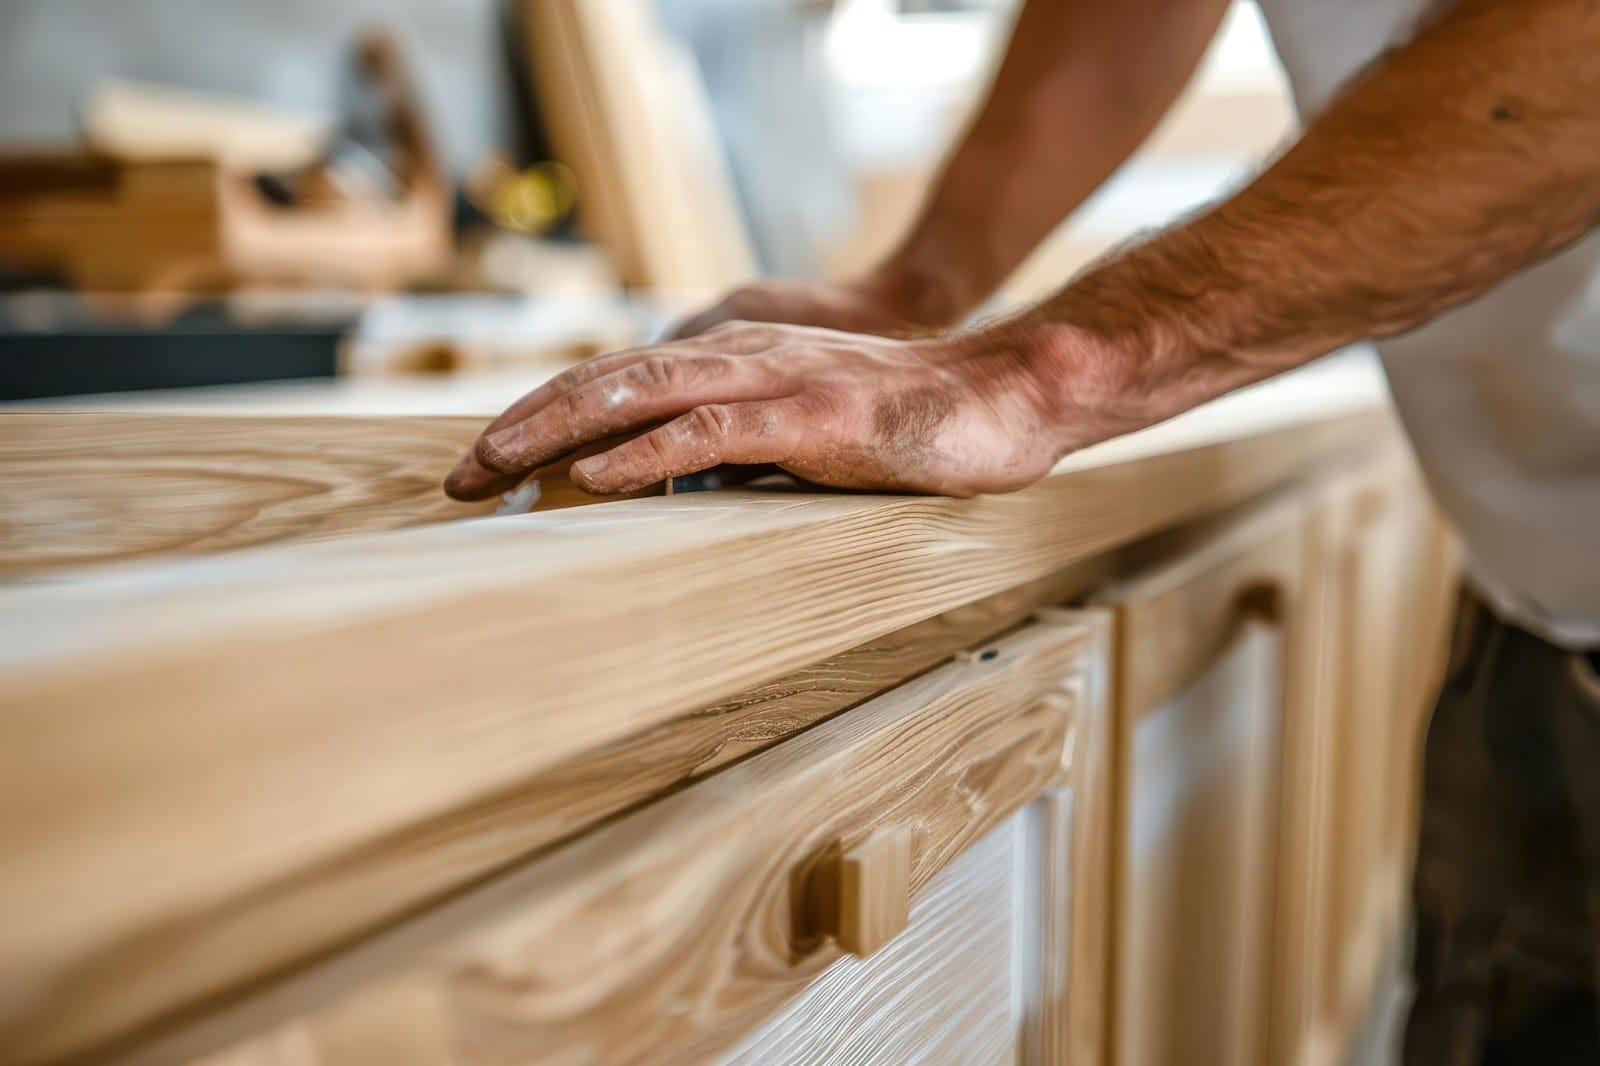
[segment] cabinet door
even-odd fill
[[[1123,1066],[1245,1066],[1265,1060],[1275,897],[1281,742],[1289,652],[1287,620],[1295,616],[1301,579],[1305,511],[1295,502],[1283,502],[1194,538],[1107,598],[1118,606],[1116,728],[1117,798],[1113,1061]]]
[[[1324,562],[1319,574],[1327,633],[1320,691],[1329,728],[1327,751],[1328,798],[1324,827],[1328,896],[1323,922],[1318,1021],[1322,1041],[1337,1057],[1369,1012],[1382,965],[1397,954],[1403,929],[1422,734],[1442,665],[1455,560],[1451,539],[1428,503],[1424,490],[1410,464],[1393,460],[1342,481],[1321,502],[1314,517]]]
[[[1047,612],[1041,620],[597,831],[430,913],[333,965],[375,971],[371,980],[317,1012],[214,1061],[221,1063],[363,1064],[381,1048],[386,1062],[464,1066],[537,1063],[839,1062],[1064,1062],[1078,1030],[1093,1035],[1093,1022],[1075,1014],[1074,991],[1101,985],[1092,961],[1075,971],[1078,952],[1093,952],[1097,940],[1072,936],[1080,909],[1104,906],[1104,890],[1079,889],[1075,855],[1097,843],[1084,819],[1108,813],[1086,793],[1093,787],[1084,737],[1097,737],[1106,626],[1091,615]]]

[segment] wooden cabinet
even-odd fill
[[[703,1062],[824,1063],[869,1052],[884,1062],[1041,1062],[1092,1061],[1097,1031],[1103,873],[1092,866],[1105,852],[1103,678],[1105,624],[1093,613],[1046,612],[1038,621],[499,879],[339,961],[381,975],[334,1006],[212,1060],[212,1064],[363,1064],[407,1027],[405,1062],[462,1064]],[[878,923],[859,959],[845,955],[841,930]]]
[[[240,559],[178,561],[7,593],[14,630],[1,749],[20,755],[4,789],[15,812],[3,942],[17,975],[0,1011],[0,1041],[17,1061],[285,1066],[612,1064],[1012,1063],[1046,1066],[1329,1066],[1340,1061],[1400,930],[1421,723],[1437,672],[1452,573],[1448,539],[1392,445],[1390,417],[1360,390],[1331,405],[1327,379],[1300,377],[1067,459],[1033,490],[966,501],[745,492],[627,503],[365,537],[356,531],[439,517],[412,510],[371,525],[384,436],[314,419],[304,448],[345,450],[351,488],[312,525],[345,539],[278,546]],[[173,428],[154,415],[138,430],[163,446]],[[23,564],[60,547],[24,537]],[[1087,609],[1031,611],[1075,597]],[[217,426],[196,416],[183,441]]]
[[[1288,501],[1185,541],[1171,558],[1153,565],[1106,598],[1117,607],[1115,902],[1113,1062],[1121,1066],[1243,1066],[1264,1061],[1268,1022],[1286,675],[1291,667],[1289,631],[1300,593],[1304,532],[1304,508]]]

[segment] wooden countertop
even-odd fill
[[[724,701],[740,723],[752,690],[841,661],[934,617],[1023,585],[1060,593],[1050,576],[1161,529],[1242,501],[1391,437],[1381,378],[1370,364],[1343,358],[1224,399],[1165,425],[1070,456],[1042,483],[1021,493],[965,500],[744,490],[642,500],[90,570],[0,587],[0,852],[9,860],[0,890],[0,1042],[26,1062],[157,1031],[203,1002],[370,930],[700,771],[705,751],[681,740],[696,712]],[[772,721],[732,746],[744,751],[815,721]],[[882,686],[896,666],[861,667]]]

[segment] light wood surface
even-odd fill
[[[0,576],[161,554],[213,552],[285,540],[312,540],[490,513],[499,501],[477,506],[453,503],[438,490],[443,477],[484,426],[475,418],[322,418],[23,412],[0,415]]]
[[[1305,511],[1290,498],[1242,515],[1105,597],[1118,608],[1116,781],[1118,801],[1114,901],[1112,1061],[1120,1066],[1151,1066],[1180,1061],[1205,1066],[1242,1066],[1265,1061],[1274,910],[1281,729],[1288,662],[1283,622],[1296,611],[1300,589]]]
[[[779,711],[730,736],[690,728],[654,749],[627,746],[697,710],[874,638],[1238,499],[1380,442],[1390,430],[1362,376],[1337,371],[1197,412],[1193,418],[1074,457],[1033,491],[971,501],[733,493],[634,502],[223,556],[174,566],[140,566],[0,593],[6,713],[0,717],[0,810],[36,812],[0,823],[0,839],[19,873],[0,884],[7,919],[0,941],[30,979],[0,995],[0,1030],[15,1049],[98,1041],[227,988],[271,958],[284,965],[309,948],[335,943],[420,903],[694,772],[695,757],[756,747],[791,728]],[[497,803],[588,759],[596,772],[563,802],[547,791],[527,808]],[[234,955],[209,949],[224,932],[250,946]],[[156,946],[164,981],[138,981]],[[110,883],[139,886],[114,895],[86,889]]]
[[[440,490],[441,481],[484,428],[486,417],[326,416],[22,410],[0,414],[0,578],[157,556],[213,553],[272,543],[313,541],[489,515],[506,505],[500,498],[469,505],[449,500]],[[580,491],[562,467],[541,472],[534,511],[582,506],[625,497],[595,497]]]
[[[910,874],[913,897],[970,845],[1041,794],[1058,775],[1083,676],[1103,669],[1095,625],[1050,621],[1031,625],[964,660],[945,666],[693,786],[600,829],[260,994],[234,1012],[215,1013],[174,1039],[121,1055],[128,1062],[157,1062],[209,1050],[224,1038],[334,1000],[334,991],[379,976],[378,995],[420,995],[443,1022],[419,1052],[435,1062],[695,1062],[732,1045],[842,957],[808,906],[837,849],[848,853],[883,827],[905,827],[914,841]]]

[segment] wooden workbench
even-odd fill
[[[0,416],[0,742],[0,1043],[12,1060],[225,1063],[831,1061],[875,1047],[880,1061],[1174,1062],[1331,1062],[1359,1018],[1398,921],[1398,887],[1408,845],[1409,755],[1443,633],[1452,557],[1404,455],[1374,368],[1345,359],[1225,399],[1168,424],[1073,455],[1031,490],[964,501],[755,489],[620,501],[496,518],[443,500],[433,488],[487,417],[532,382],[497,378],[472,398],[286,389],[42,405]]]

